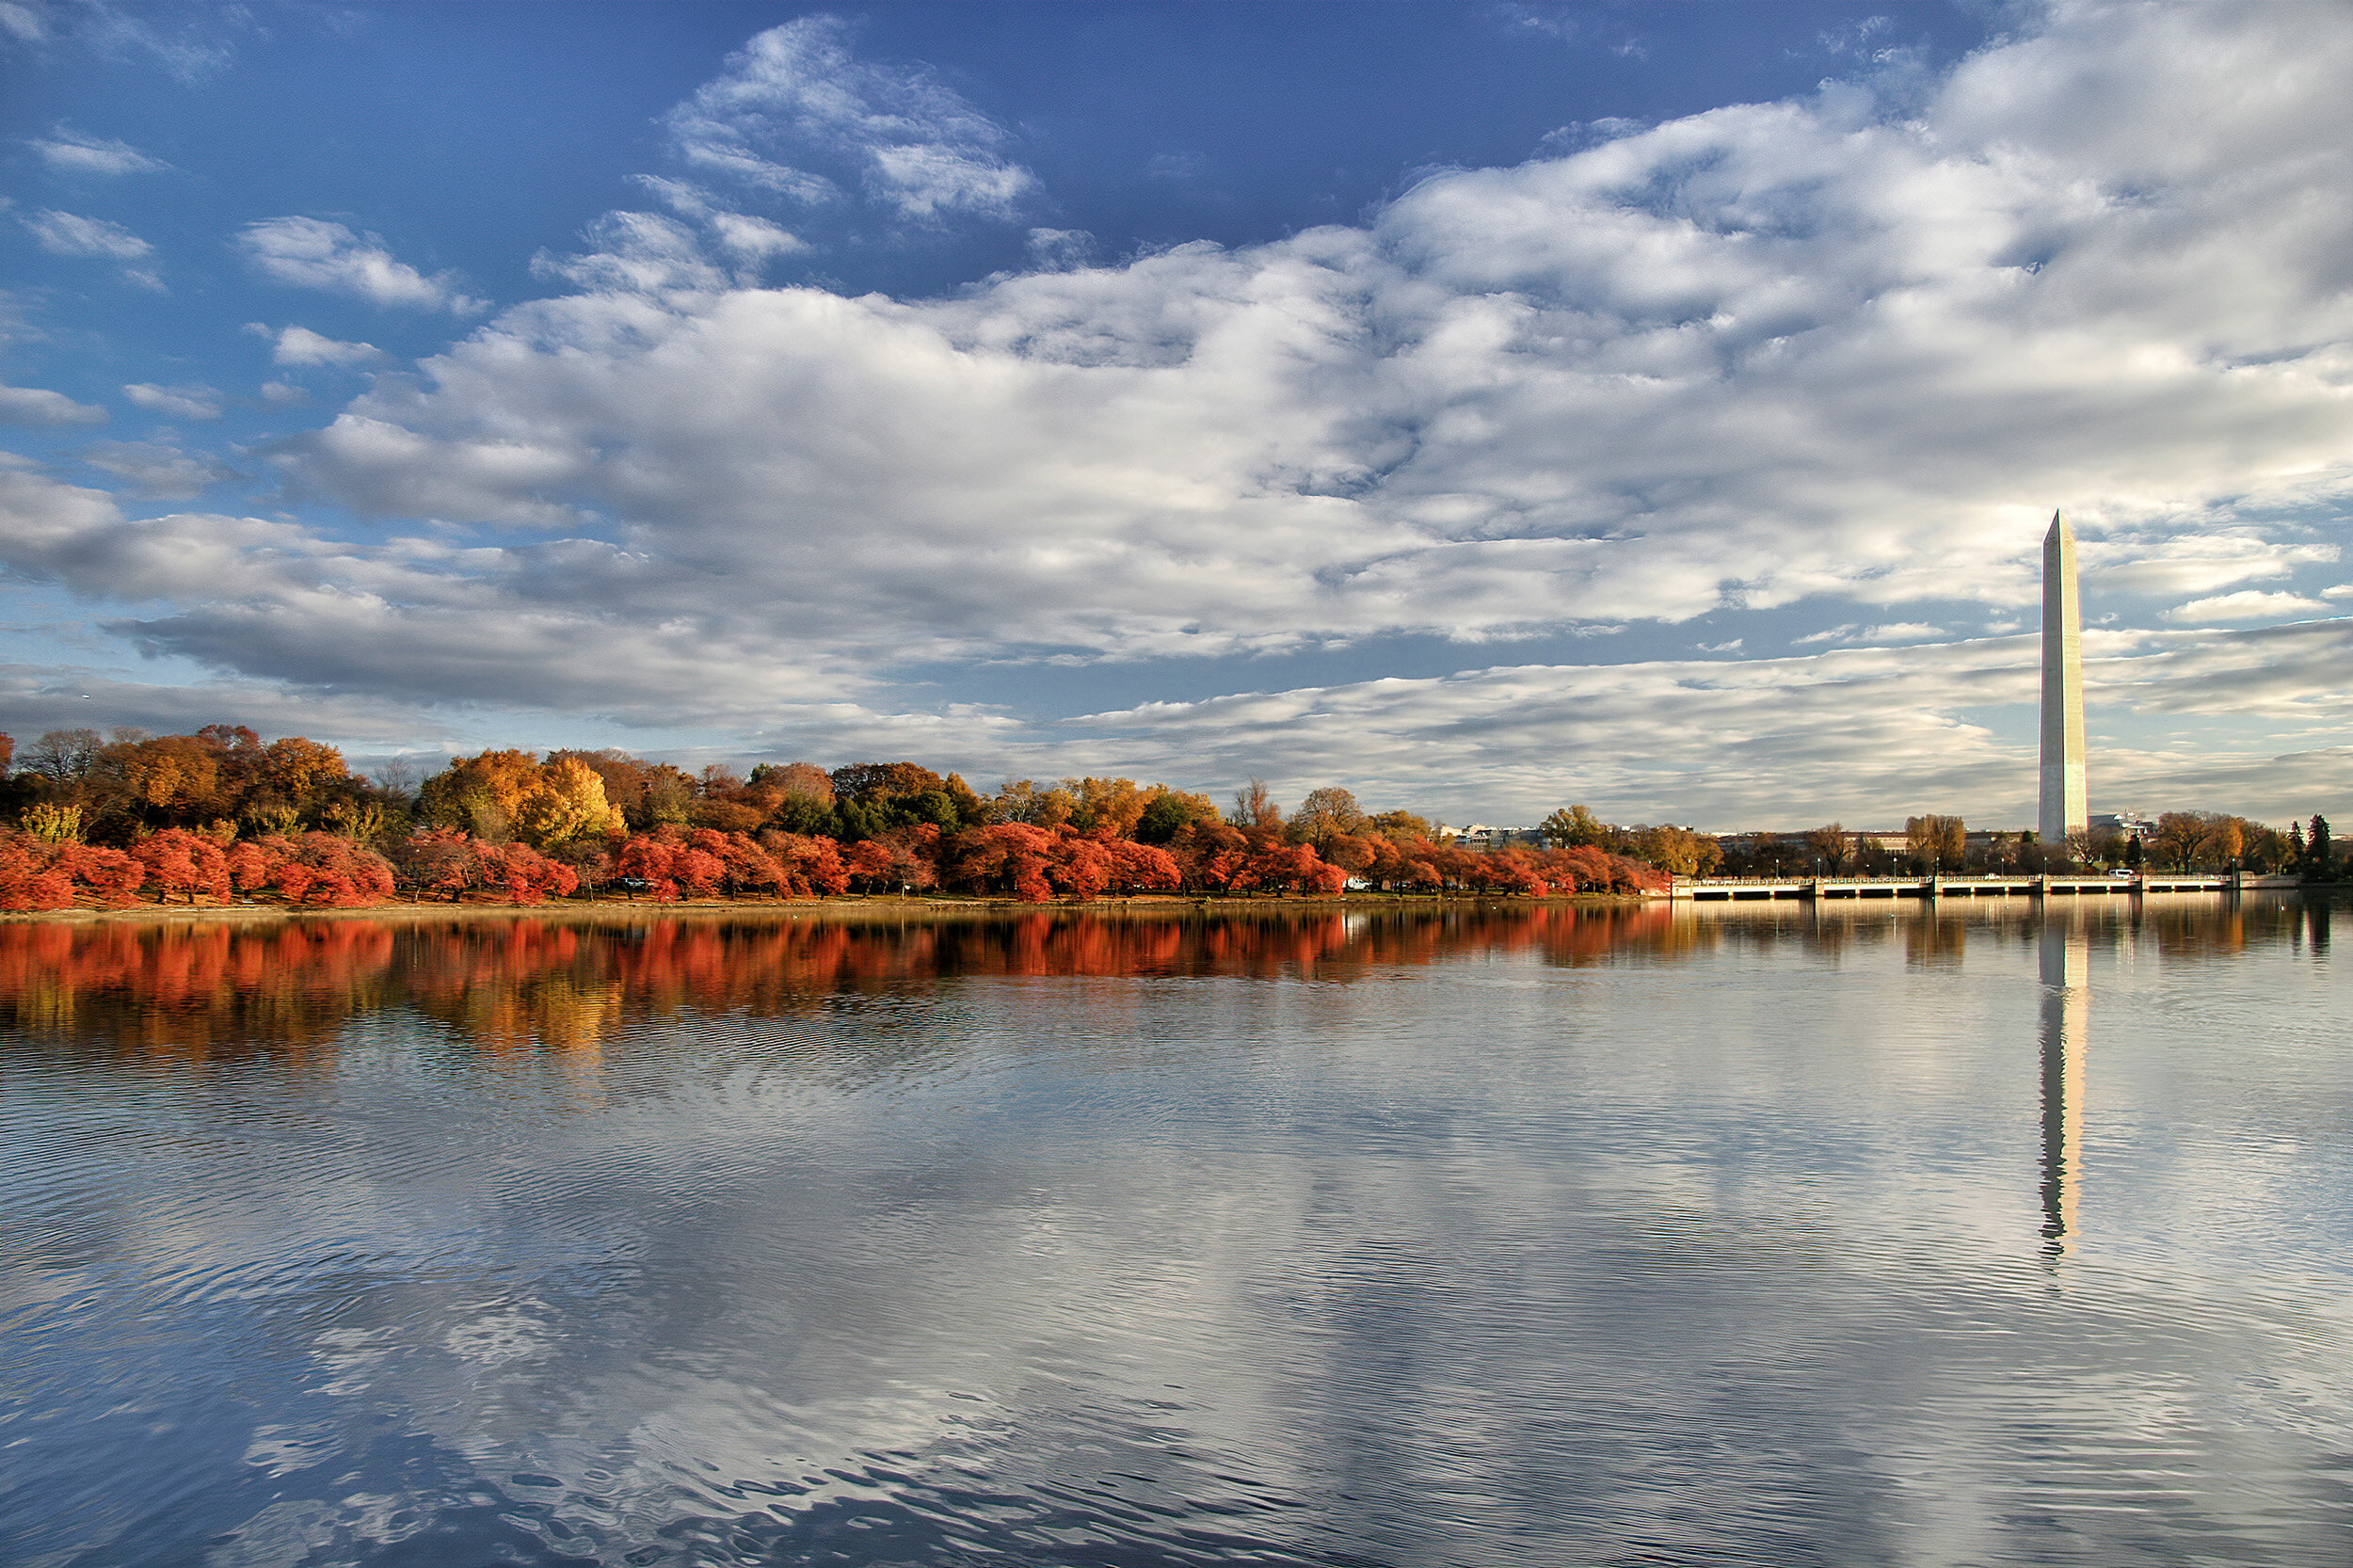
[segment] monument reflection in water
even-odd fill
[[[2039,937],[2041,975],[2041,1062],[2042,1106],[2042,1178],[2043,1235],[2050,1251],[2060,1255],[2073,1247],[2078,1229],[2089,1002],[2089,934],[2059,912],[2047,916]]]
[[[2353,1428],[2353,973],[2330,962],[2326,905],[2215,898],[1951,908],[1587,908],[1122,920],[1064,914],[896,925],[770,919],[0,926],[0,1562],[246,1568],[410,1563],[1491,1564],[1509,1561],[2342,1563],[2353,1525],[2343,1434]],[[2100,1100],[2085,1099],[2091,987],[2099,989]]]

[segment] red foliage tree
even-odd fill
[[[776,860],[783,873],[781,888],[785,896],[798,898],[841,893],[848,887],[848,872],[841,860],[839,844],[830,839],[770,830],[760,835],[759,844]]]
[[[75,894],[72,877],[56,865],[55,847],[25,833],[11,831],[0,833],[0,908],[15,911],[67,908],[72,905]]]
[[[145,868],[122,851],[67,841],[56,846],[56,868],[89,890],[98,901],[113,908],[132,904],[145,877]]]
[[[1047,873],[1056,855],[1055,834],[1027,824],[1004,823],[962,831],[948,842],[947,872],[950,883],[982,892],[1010,891],[1022,902],[1046,903],[1053,896]]]
[[[250,891],[264,887],[279,893],[291,906],[360,907],[388,901],[393,893],[393,869],[384,857],[352,840],[318,831],[293,837],[270,835],[239,844],[227,857],[229,870],[242,889]]]
[[[155,888],[164,902],[176,892],[188,904],[195,904],[200,891],[223,904],[231,897],[231,880],[227,859],[219,846],[205,837],[179,828],[166,828],[136,842],[129,853],[144,866],[148,884]]]

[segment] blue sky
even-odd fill
[[[1891,824],[1930,808],[2006,826],[2033,819],[2036,546],[2054,505],[2074,520],[2084,557],[2094,808],[2351,815],[2353,175],[2340,120],[2353,90],[2353,15],[2341,6],[568,6],[122,7],[1,4],[0,728],[245,724],[338,742],[355,758],[609,744],[689,760],[915,759],[974,779],[1112,772],[1220,792],[1261,776],[1286,799],[1326,783],[1451,820],[1528,821],[1574,799],[1613,817],[1716,826]]]

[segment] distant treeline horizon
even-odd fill
[[[1154,892],[1334,895],[1352,886],[1377,891],[1521,895],[1656,890],[1666,874],[1637,857],[1586,843],[1482,854],[1447,843],[1425,819],[1405,811],[1366,813],[1346,789],[1316,790],[1287,814],[1255,780],[1224,811],[1206,795],[1120,777],[1008,781],[989,796],[912,761],[761,765],[744,775],[715,764],[696,775],[616,750],[484,750],[423,779],[383,769],[373,779],[351,773],[335,748],[296,736],[266,742],[247,727],[212,725],[185,736],[63,729],[43,734],[16,767],[13,742],[1,736],[0,906],[32,908],[152,899],[190,904],[267,894],[291,904],[353,906],[396,898],[505,896],[520,903],[619,890],[664,901],[685,897],[806,898],[848,892],[957,892],[1037,903]]]
[[[1834,823],[1799,834],[1707,835],[1672,824],[1614,825],[1577,804],[1555,809],[1535,830],[1541,841],[1469,844],[1405,809],[1367,811],[1344,787],[1313,789],[1289,811],[1255,778],[1222,808],[1206,794],[1125,778],[1009,779],[990,795],[912,761],[706,767],[696,774],[616,749],[484,750],[424,777],[402,763],[355,775],[335,747],[291,735],[266,742],[246,726],[212,725],[184,735],[53,729],[17,757],[12,738],[0,739],[0,906],[29,908],[158,897],[187,902],[266,891],[300,904],[501,893],[521,901],[622,890],[660,899],[943,890],[1035,901],[1160,891],[1330,894],[1345,889],[1522,894],[1644,891],[1676,876],[2042,869],[2113,863],[2328,872],[2331,843],[2324,818],[2285,832],[2213,812],[2166,813],[2149,840],[2089,834],[2064,845],[2037,845],[2031,832],[1969,835],[1958,816],[1911,817],[1902,850]]]

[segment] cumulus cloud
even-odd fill
[[[143,258],[152,252],[153,247],[125,227],[107,220],[82,216],[52,210],[24,214],[19,218],[45,249],[59,255],[129,261]]]
[[[567,539],[517,549],[465,549],[413,536],[364,547],[322,536],[286,520],[183,513],[149,520],[127,518],[110,495],[21,470],[0,468],[0,563],[24,577],[56,583],[88,599],[174,601],[173,613],[114,627],[150,651],[175,653],[238,676],[349,689],[412,703],[461,701],[616,714],[632,723],[666,724],[695,715],[742,724],[838,702],[868,682],[817,669],[789,636],[755,618],[696,614],[690,605],[708,597],[678,572],[585,540]],[[160,443],[104,443],[83,457],[168,500],[190,495],[234,472]],[[602,606],[638,596],[667,599],[681,613],[648,622],[616,616]],[[746,679],[713,686],[713,662],[734,664]]]
[[[59,125],[49,137],[32,138],[26,143],[53,171],[69,175],[110,177],[168,171],[172,166],[143,152],[120,140],[94,136]]]
[[[393,257],[377,235],[358,233],[344,224],[290,216],[249,223],[237,238],[240,247],[258,270],[278,282],[353,296],[377,305],[445,310],[461,316],[487,310],[488,302],[460,293],[455,273],[446,271],[428,277]]]
[[[100,442],[80,451],[80,460],[130,482],[141,496],[160,500],[190,500],[216,484],[241,477],[236,471],[207,455],[190,455],[170,442],[146,441],[138,442]]]
[[[2199,623],[2276,619],[2287,616],[2328,614],[2329,607],[2319,600],[2292,593],[2245,590],[2196,600],[2165,612],[2168,619],[2181,622]]]
[[[272,350],[272,363],[289,366],[329,366],[351,368],[377,362],[387,358],[383,351],[367,343],[338,341],[297,326],[288,326],[275,335]],[[268,329],[255,323],[251,329],[268,337]]]
[[[2000,609],[2031,605],[2048,505],[2065,501],[2086,533],[2094,576],[2140,592],[2286,573],[2334,556],[2336,524],[2281,520],[2344,498],[2353,312],[2340,264],[2353,239],[2348,163],[2327,126],[2353,71],[2346,40],[2306,13],[2061,12],[2046,32],[1973,57],[1916,118],[1881,118],[1857,91],[1713,111],[1519,167],[1435,175],[1370,220],[1238,251],[1191,245],[1113,268],[1031,274],[924,303],[735,287],[681,221],[613,214],[592,255],[544,264],[583,292],[513,312],[425,367],[429,385],[386,388],[279,455],[299,485],[378,514],[595,530],[649,558],[727,563],[742,601],[777,607],[815,638],[865,658],[915,625],[923,655],[1045,653],[1116,659],[1262,650],[1404,632],[1474,641],[1834,600],[1870,610],[1962,597]],[[833,31],[796,25],[767,36],[676,124],[697,127],[728,104],[792,119],[806,62],[838,47]],[[2119,51],[2165,89],[2111,104],[2140,135],[2094,138],[2030,96],[2064,92]],[[2153,167],[2139,148],[2174,121],[2158,102],[2217,105],[2219,140]],[[2259,116],[2228,73],[2260,56],[2281,66]],[[1884,637],[1938,634],[1904,616],[1847,617]]]
[[[141,383],[126,385],[122,389],[126,397],[136,405],[173,418],[198,422],[216,420],[221,414],[220,393],[212,387],[200,385],[170,387]]]
[[[106,424],[110,414],[103,408],[81,404],[54,391],[0,385],[0,424],[37,428],[58,428]]]
[[[690,168],[801,206],[823,206],[856,196],[899,220],[930,221],[952,216],[1011,220],[1038,195],[1035,177],[1007,156],[1011,135],[939,80],[928,68],[865,61],[850,52],[850,29],[838,19],[817,15],[768,29],[730,58],[724,72],[669,113],[664,122],[676,152]]]
[[[2025,734],[1980,727],[1977,707],[2031,702],[2032,639],[1892,648],[2033,607],[2041,529],[2063,503],[2084,537],[2087,594],[2177,600],[2264,582],[2262,619],[2317,608],[2296,584],[2341,555],[2353,431],[2353,154],[2335,127],[2353,84],[2353,35],[2303,8],[2058,9],[1890,109],[1855,86],[1637,128],[1515,168],[1437,173],[1367,221],[1239,249],[1191,244],[1114,265],[1038,271],[921,301],[746,286],[712,234],[717,198],[669,181],[663,214],[608,214],[584,255],[539,260],[574,293],[514,309],[271,454],[294,490],[429,532],[363,546],[251,520],[95,524],[89,560],[127,560],[132,539],[248,539],[258,571],[138,625],[143,645],[229,671],[455,700],[774,725],[797,734],[963,736],[981,756],[1273,776],[1269,756],[1394,799],[1494,766],[1504,803],[1556,793],[1562,766],[1698,821],[1737,796],[1805,819],[1874,798],[1970,799],[2016,816]],[[1414,635],[1476,645],[1797,608],[1860,647],[1801,662],[1709,661],[1290,693],[1146,708],[1018,736],[984,709],[910,714],[888,672],[921,660],[1189,661]],[[766,33],[669,121],[699,178],[813,200],[856,193],[901,218],[930,211],[868,145],[978,147],[1003,163],[1005,138],[925,75],[870,76],[828,22]],[[2287,727],[2322,722],[2342,641],[2186,628],[2109,633],[2118,712],[2266,713]],[[340,225],[313,225],[330,259],[363,245]]]

